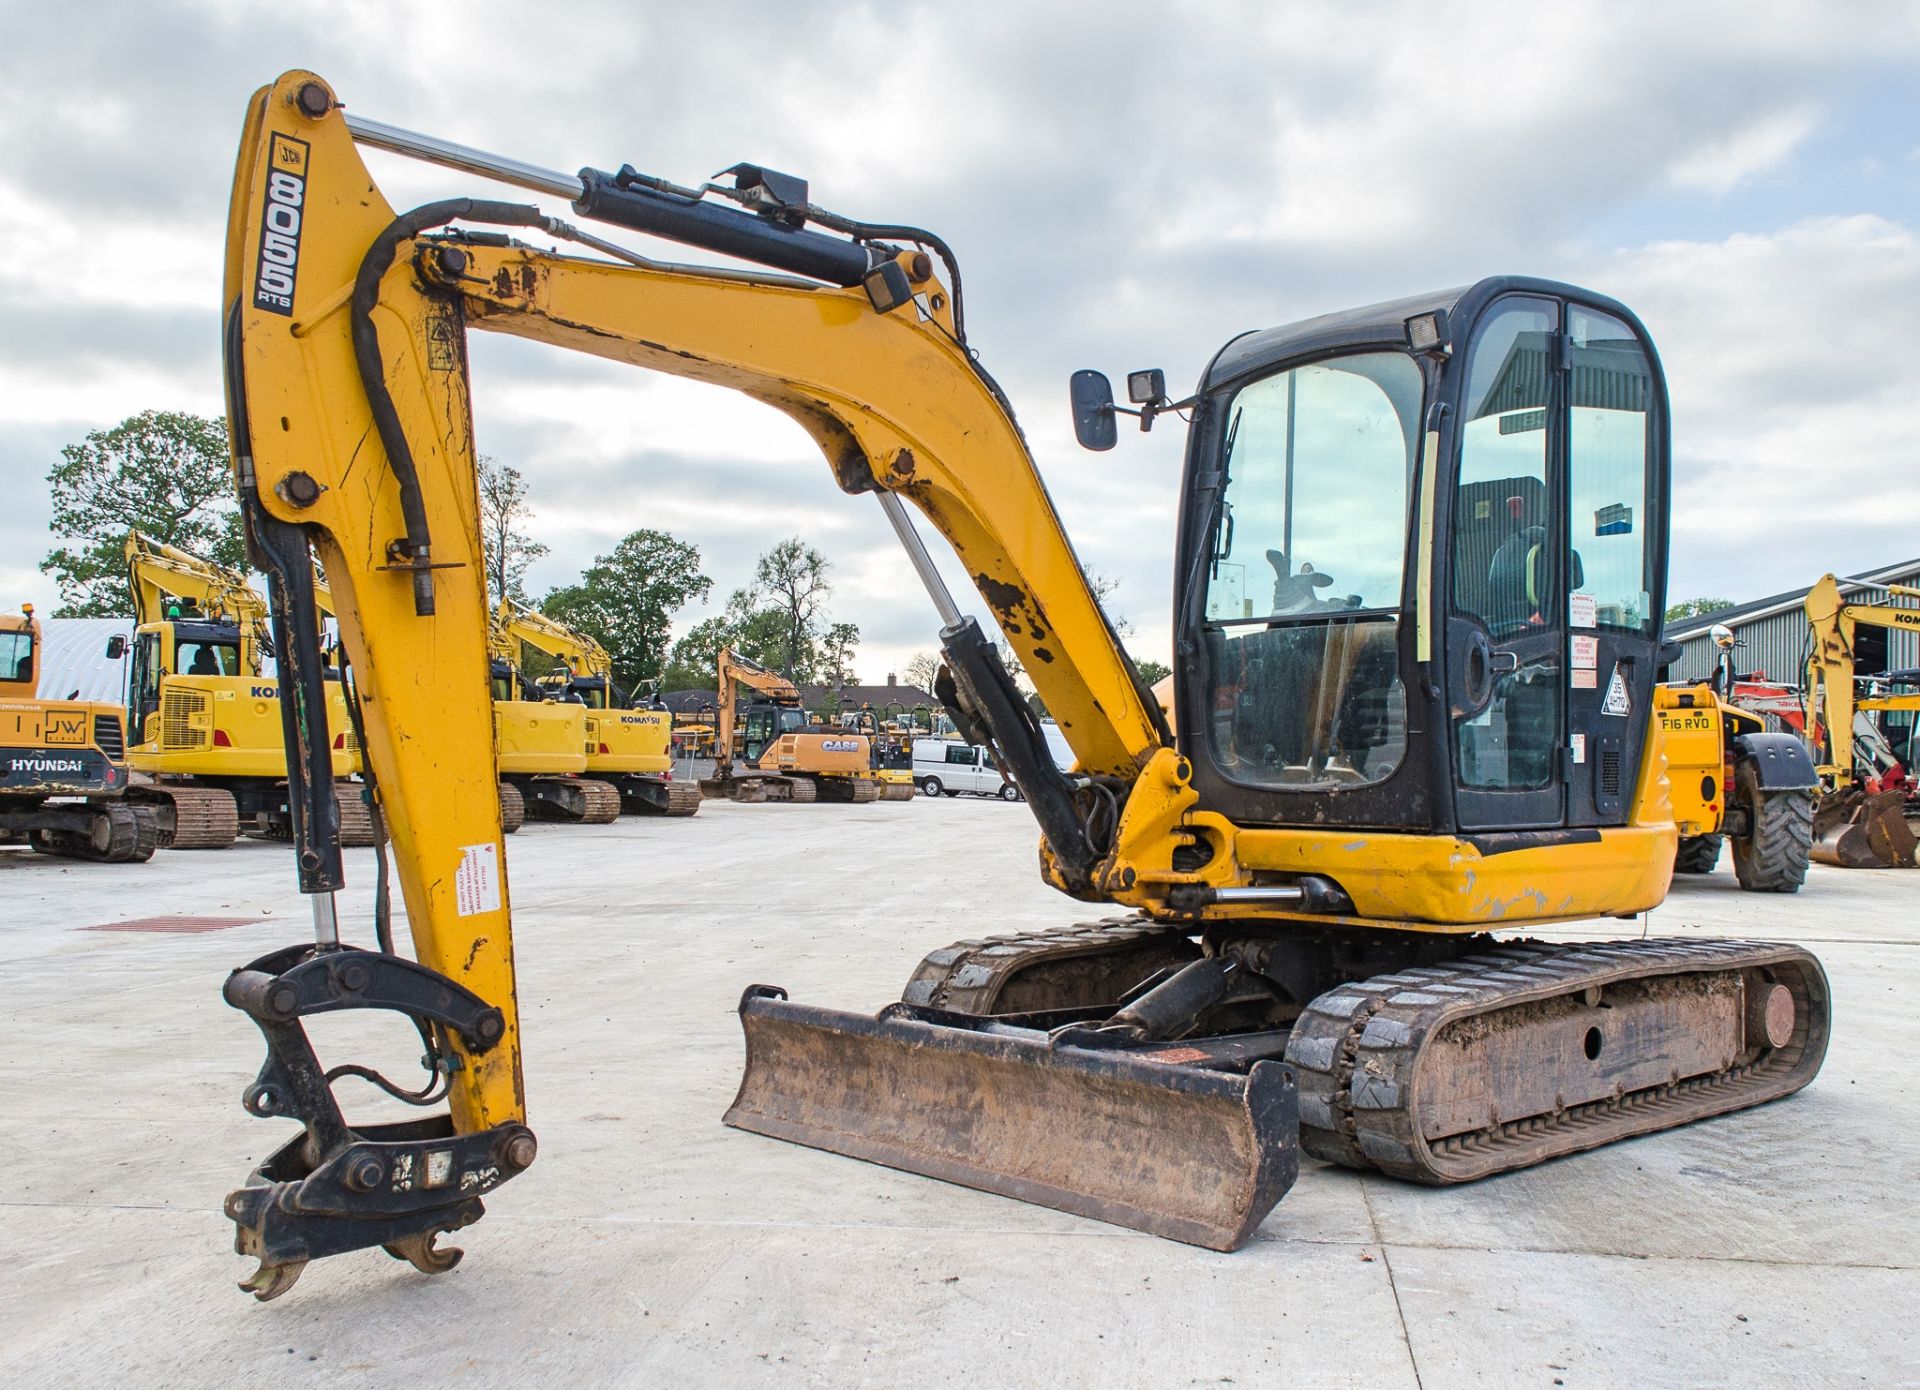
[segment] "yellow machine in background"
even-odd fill
[[[1300,1152],[1422,1183],[1462,1182],[1793,1094],[1819,1071],[1831,1018],[1821,965],[1795,946],[1702,938],[1543,943],[1489,933],[1646,912],[1666,895],[1679,836],[1654,692],[1662,644],[1670,457],[1665,383],[1645,330],[1624,306],[1572,286],[1517,276],[1238,336],[1211,359],[1190,399],[1170,400],[1158,371],[1128,379],[1142,425],[1175,411],[1191,420],[1175,548],[1176,721],[1169,725],[1102,612],[1004,398],[970,342],[953,252],[930,231],[860,222],[818,208],[801,179],[742,163],[727,186],[682,187],[635,171],[560,173],[398,131],[344,110],[318,76],[292,71],[253,98],[236,166],[224,278],[231,436],[255,560],[272,576],[287,698],[320,703],[309,547],[334,581],[416,958],[343,945],[334,903],[342,868],[321,818],[297,865],[317,931],[231,975],[224,994],[261,1028],[269,1059],[247,1107],[301,1126],[225,1203],[259,1297],[283,1293],[311,1257],[379,1246],[431,1271],[453,1263],[435,1238],[481,1217],[483,1200],[537,1158],[524,1095],[510,914],[479,670],[488,634],[465,332],[496,331],[744,392],[795,420],[817,442],[843,491],[876,496],[944,623],[938,695],[966,740],[991,747],[1040,823],[1042,877],[1104,920],[1012,934],[956,902],[957,943],[934,950],[877,1015],[812,1008],[755,985],[740,1000],[748,1063],[728,1123],[1215,1248],[1240,1245],[1293,1182]],[[429,1029],[448,1108],[405,1124],[348,1121],[311,1049],[303,1017],[356,1004],[397,1010]],[[648,259],[531,206],[457,197],[398,214],[383,200],[355,140],[570,198],[576,215],[751,262],[723,269]],[[908,507],[950,543],[1069,745],[1076,767],[1064,773],[988,635],[943,586]],[[1071,384],[1076,432],[1088,447],[1112,447],[1120,410],[1103,375],[1083,371]],[[517,228],[583,248],[569,256],[511,240]]]
[[[740,801],[844,802],[865,803],[882,799],[882,783],[873,768],[871,744],[863,733],[819,729],[803,708],[799,689],[788,679],[725,647],[718,652],[714,775],[700,783],[703,794]]]
[[[142,778],[132,794],[156,807],[161,819],[163,846],[178,849],[227,848],[239,833],[284,840],[293,834],[279,683],[263,669],[270,647],[267,604],[243,575],[133,531],[124,546],[137,620],[128,681],[129,761]],[[345,781],[357,769],[344,696],[336,674],[324,707],[344,845],[372,844],[372,823],[358,787]]]
[[[535,685],[550,698],[585,705],[586,773],[617,788],[623,809],[641,814],[683,816],[696,814],[702,798],[698,786],[672,778],[671,717],[663,706],[637,706],[614,688],[612,658],[595,639],[536,610],[524,609],[503,598],[496,608],[494,624],[509,639],[560,661],[560,668],[536,679]]]
[[[42,632],[30,604],[18,614],[0,614],[0,844],[26,844],[40,854],[109,863],[143,862],[151,858],[162,837],[159,809],[126,799],[131,776],[125,757],[123,712],[111,705],[75,700],[42,700],[38,693]]]
[[[1804,714],[1806,731],[1817,752],[1822,793],[1815,817],[1815,858],[1848,868],[1915,867],[1916,831],[1909,818],[1920,819],[1913,767],[1866,768],[1858,721],[1889,712],[1920,712],[1920,671],[1886,673],[1886,633],[1920,631],[1920,608],[1898,600],[1920,600],[1920,589],[1899,585],[1877,586],[1891,602],[1862,604],[1842,597],[1836,577],[1829,573],[1811,588],[1803,604],[1810,626],[1810,647],[1805,671]]]
[[[1769,732],[1762,716],[1732,704],[1734,633],[1717,624],[1711,631],[1721,653],[1720,667],[1713,681],[1660,684],[1654,690],[1654,712],[1664,739],[1674,820],[1680,834],[1675,872],[1701,875],[1713,871],[1725,840],[1732,839],[1736,877],[1743,890],[1795,893],[1805,880],[1812,842],[1818,779],[1804,743],[1791,733]]]
[[[609,824],[619,819],[622,797],[613,783],[587,775],[589,768],[588,710],[582,703],[541,688],[521,672],[520,640],[510,632],[504,609],[491,615],[489,628],[490,680],[503,821],[516,826],[522,817],[575,824]]]
[[[857,709],[840,711],[834,718],[838,727],[859,733],[868,740],[870,765],[879,784],[881,800],[911,801],[915,793],[912,763],[912,731],[894,722],[883,722],[878,713],[867,705]]]

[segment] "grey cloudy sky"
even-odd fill
[[[1242,330],[1509,272],[1587,283],[1636,307],[1661,345],[1676,405],[1675,593],[1749,597],[1920,553],[1920,406],[1907,357],[1920,306],[1920,7],[1905,3],[1091,4],[494,3],[0,3],[0,468],[11,504],[0,514],[0,590],[6,605],[54,596],[34,567],[48,546],[44,476],[60,445],[145,407],[219,411],[218,298],[224,206],[246,97],[290,66],[319,71],[356,112],[562,169],[627,163],[686,182],[746,158],[810,177],[816,201],[864,218],[929,225],[955,245],[967,278],[970,337],[1011,397],[1083,560],[1121,580],[1116,605],[1137,625],[1136,654],[1165,659],[1180,437],[1169,427],[1098,457],[1073,446],[1064,399],[1070,370],[1164,365],[1175,388],[1193,381],[1216,345]],[[861,624],[860,676],[874,680],[932,642],[934,623],[872,501],[844,497],[797,426],[740,396],[475,333],[476,422],[482,450],[523,468],[551,554],[534,572],[535,588],[562,582],[634,526],[657,526],[698,544],[722,601],[768,544],[797,532],[836,562],[835,616]],[[368,161],[397,207],[479,185],[377,154]]]

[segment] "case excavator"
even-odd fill
[[[971,345],[955,257],[934,232],[849,218],[814,205],[804,180],[746,163],[696,188],[624,167],[567,174],[404,131],[346,110],[320,77],[296,70],[255,95],[236,164],[224,286],[236,475],[256,561],[272,576],[290,744],[323,783],[301,728],[319,701],[308,548],[323,556],[365,706],[367,750],[415,949],[403,956],[377,908],[366,948],[342,941],[331,802],[310,796],[298,868],[315,934],[238,969],[224,993],[261,1028],[269,1054],[245,1106],[300,1127],[226,1202],[258,1297],[283,1293],[309,1259],[373,1246],[432,1271],[457,1258],[436,1239],[481,1217],[484,1200],[537,1159],[522,1082],[510,915],[479,670],[488,637],[464,340],[489,330],[746,392],[802,424],[845,492],[876,497],[943,620],[940,695],[964,738],[992,746],[1039,821],[1044,881],[1113,915],[1072,929],[1002,932],[985,919],[927,957],[878,1013],[820,1009],[758,984],[743,992],[746,1068],[729,1124],[1223,1250],[1244,1242],[1293,1181],[1300,1152],[1426,1184],[1464,1181],[1786,1096],[1813,1079],[1828,1045],[1828,982],[1816,958],[1791,944],[1645,936],[1628,922],[1662,902],[1678,840],[1655,694],[1665,584],[1669,455],[1665,385],[1648,335],[1624,306],[1567,284],[1507,277],[1231,338],[1181,401],[1140,372],[1121,408],[1096,372],[1072,384],[1078,434],[1111,446],[1121,414],[1190,418],[1176,538],[1174,719],[1165,718],[1099,608],[1005,399]],[[397,1010],[429,1040],[415,1121],[349,1122],[312,1048],[304,1019],[354,1007]],[[570,219],[507,200],[460,196],[396,212],[362,162],[363,143],[569,201]],[[949,543],[1074,751],[1064,773],[985,631],[943,586],[909,508]],[[1622,940],[1556,944],[1511,933],[1598,918],[1624,918]],[[620,231],[683,243],[743,265],[682,264],[630,250]]]
[[[637,703],[634,697],[622,697],[614,683],[612,658],[596,639],[536,610],[524,608],[503,597],[496,608],[494,624],[510,641],[558,660],[559,668],[534,680],[546,697],[585,706],[584,733],[587,775],[616,788],[622,809],[639,814],[678,817],[696,814],[702,799],[698,786],[672,778],[671,715],[662,705]]]
[[[871,741],[859,731],[817,727],[802,706],[801,692],[792,681],[728,647],[718,652],[713,775],[699,783],[704,796],[746,802],[834,802],[863,804],[882,799],[883,784],[875,768]]]

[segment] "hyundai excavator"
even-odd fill
[[[881,799],[883,785],[875,769],[871,742],[862,732],[817,727],[803,708],[800,691],[792,681],[728,647],[718,651],[713,775],[699,783],[704,796],[747,802],[765,801],[867,803]]]
[[[672,778],[671,717],[665,707],[648,707],[622,697],[614,683],[612,658],[597,640],[536,610],[521,607],[503,597],[495,610],[494,625],[508,640],[557,659],[562,665],[553,672],[534,681],[548,697],[584,705],[585,773],[617,790],[622,809],[645,815],[680,817],[696,814],[703,798],[697,785]]]
[[[129,799],[130,771],[126,761],[123,712],[105,703],[39,697],[43,631],[30,603],[18,613],[0,614],[0,844],[25,844],[42,855],[107,863],[147,862],[161,841],[159,810]]]
[[[285,839],[292,829],[277,680],[262,671],[271,649],[266,602],[242,574],[132,530],[123,545],[136,620],[128,684],[129,762],[140,776],[128,794],[157,811],[163,846],[179,850],[228,848],[242,831],[258,838]],[[344,696],[335,671],[325,702],[325,725],[332,733],[332,777],[341,805],[342,843],[355,847],[372,844],[372,823],[358,787],[346,780],[356,771],[356,753],[350,745]]]
[[[1915,792],[1912,767],[1870,767],[1869,740],[1861,738],[1857,721],[1886,711],[1920,712],[1920,671],[1887,671],[1887,634],[1920,631],[1920,588],[1901,585],[1879,586],[1885,601],[1864,603],[1842,595],[1836,577],[1828,573],[1809,590],[1803,606],[1810,625],[1804,696],[1804,725],[1821,756],[1818,768],[1822,793],[1814,813],[1814,858],[1841,868],[1912,868],[1916,861],[1915,823],[1920,823],[1920,798]],[[1880,687],[1861,694],[1856,685],[1865,679]]]
[[[290,746],[322,786],[309,548],[335,584],[414,951],[401,955],[379,910],[366,948],[343,941],[330,801],[310,796],[297,869],[315,932],[232,973],[224,997],[259,1026],[269,1052],[245,1108],[300,1127],[225,1203],[257,1297],[282,1294],[310,1259],[374,1246],[429,1271],[458,1258],[437,1243],[537,1159],[522,1077],[510,914],[481,690],[488,617],[477,516],[465,334],[491,330],[741,391],[793,418],[817,441],[842,491],[875,496],[943,620],[940,695],[965,738],[992,746],[1039,821],[1043,880],[1075,899],[1130,914],[1068,929],[995,934],[989,920],[929,956],[878,1014],[814,1008],[759,984],[742,995],[747,1064],[728,1124],[1220,1249],[1244,1242],[1294,1180],[1300,1152],[1426,1184],[1461,1182],[1787,1096],[1813,1079],[1829,1040],[1829,989],[1819,961],[1794,945],[1691,938],[1552,943],[1499,933],[1649,912],[1668,889],[1678,838],[1654,697],[1665,583],[1669,454],[1665,385],[1648,335],[1625,307],[1571,285],[1509,277],[1233,337],[1178,402],[1142,372],[1121,408],[1096,372],[1073,381],[1077,433],[1111,446],[1121,413],[1191,418],[1177,530],[1174,720],[1164,718],[1090,589],[1007,402],[970,342],[957,260],[932,231],[856,220],[815,206],[803,180],[746,163],[697,188],[623,168],[566,174],[398,129],[346,110],[320,77],[296,70],[254,96],[236,165],[223,284],[236,475],[255,559],[271,577]],[[306,1018],[360,1007],[399,1012],[428,1038],[425,1084],[385,1087],[433,1108],[412,1122],[349,1122],[306,1033]],[[510,201],[459,196],[396,213],[360,158],[363,143],[570,201],[573,220]],[[1063,773],[986,633],[944,587],[908,507],[951,545],[1077,758]],[[723,254],[740,265],[683,264],[639,254],[608,234],[616,228]]]

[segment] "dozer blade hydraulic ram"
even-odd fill
[[[1128,1044],[1076,1029],[1045,1031],[895,1003],[873,1017],[789,1003],[783,990],[755,984],[745,992],[739,1008],[746,1039],[746,1067],[739,1091],[724,1120],[732,1126],[1225,1252],[1239,1248],[1293,1184],[1298,1166],[1296,1091],[1292,1070],[1278,1061],[1258,1061],[1244,1074],[1208,1067],[1209,1051],[1177,1044]]]

